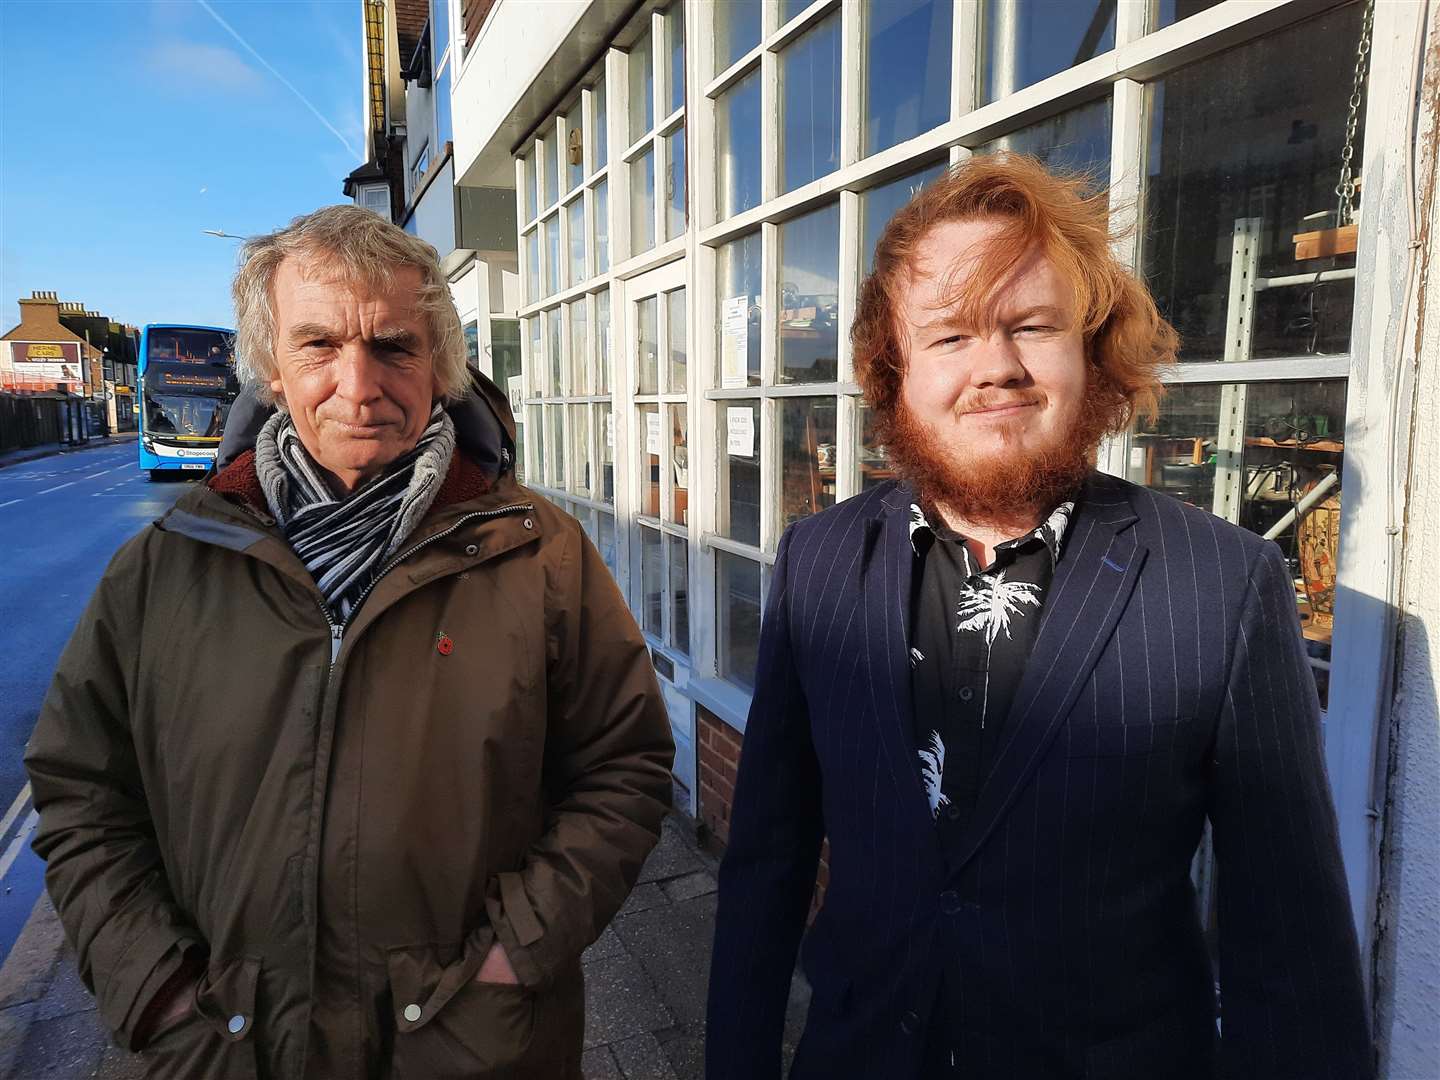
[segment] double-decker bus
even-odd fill
[[[139,465],[154,480],[171,473],[207,471],[215,459],[228,412],[238,393],[233,354],[234,331],[223,328],[182,325],[150,324],[142,330],[138,359],[140,388]]]

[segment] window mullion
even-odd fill
[[[863,120],[864,81],[867,75],[865,62],[864,20],[860,4],[843,4],[841,11],[841,83],[840,148],[842,168],[859,160],[863,153]]]

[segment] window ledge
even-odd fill
[[[751,695],[735,685],[715,677],[692,675],[686,690],[691,697],[743,735],[751,702]]]

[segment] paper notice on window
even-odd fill
[[[727,453],[732,456],[753,458],[755,450],[755,435],[753,411],[749,405],[744,407],[730,407],[726,409],[727,427]]]
[[[661,452],[662,439],[661,416],[658,412],[646,413],[646,454],[658,456]]]
[[[748,372],[748,297],[742,295],[725,299],[722,306],[721,383],[722,388],[746,387]]]
[[[507,387],[509,403],[514,420],[518,423],[523,423],[523,402],[524,398],[523,381],[523,376],[510,376],[507,381]]]

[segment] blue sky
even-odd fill
[[[363,154],[361,0],[0,0],[0,333],[18,322],[17,299],[43,288],[135,325],[158,321],[232,325],[228,287],[239,242],[202,235],[204,228],[245,235],[267,231],[321,205],[344,201],[341,183]]]

